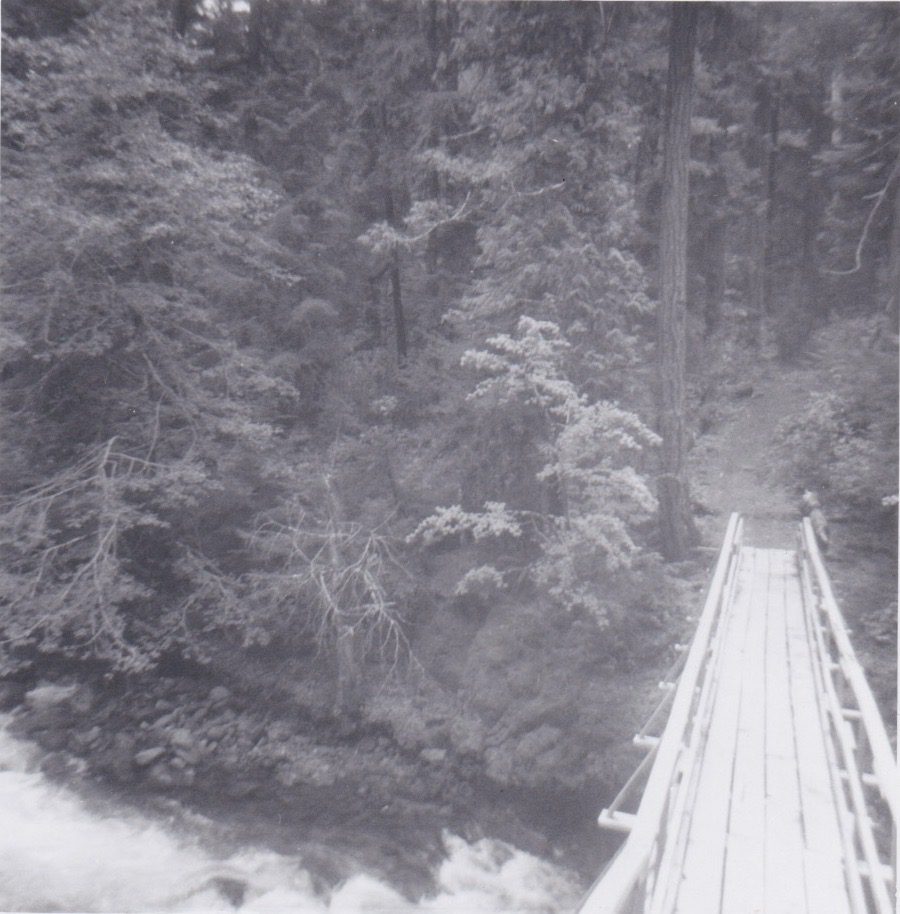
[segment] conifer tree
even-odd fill
[[[683,559],[696,536],[691,517],[684,463],[686,442],[685,425],[685,373],[687,289],[687,231],[692,85],[698,11],[691,3],[674,3],[672,9],[666,111],[662,220],[659,273],[661,297],[658,318],[658,340],[659,430],[661,434],[661,471],[658,481],[658,491],[662,552],[671,560]]]

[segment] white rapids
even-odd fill
[[[296,912],[300,914],[507,914],[570,911],[578,899],[578,885],[571,875],[538,858],[495,841],[485,840],[469,843],[448,833],[445,837],[447,856],[436,873],[437,892],[412,903],[379,879],[360,873],[325,895],[314,891],[312,879],[297,860],[268,851],[250,848],[221,859],[201,847],[196,837],[176,834],[129,810],[110,816],[93,811],[74,791],[53,784],[31,766],[32,748],[0,729],[0,912],[88,912],[234,911],[236,897],[228,895],[228,885],[241,885],[240,911],[250,912]]]

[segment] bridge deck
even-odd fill
[[[838,914],[852,910],[845,882],[839,812],[824,725],[825,714],[816,677],[822,675],[813,655],[815,640],[808,628],[793,551],[743,547],[740,552],[734,597],[720,624],[725,627],[718,641],[718,656],[711,658],[714,679],[705,741],[679,790],[685,792],[681,839],[667,846],[649,909],[695,914],[724,911],[730,914]]]

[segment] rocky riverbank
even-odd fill
[[[334,673],[325,656],[278,648],[248,650],[223,642],[205,664],[174,660],[145,675],[115,676],[41,662],[40,675],[2,684],[2,705],[14,711],[11,730],[43,749],[42,770],[55,779],[100,787],[143,809],[172,807],[203,814],[238,840],[305,857],[307,868],[328,886],[359,872],[371,872],[414,898],[430,888],[446,830],[470,840],[488,836],[577,870],[589,882],[622,839],[597,829],[596,814],[623,784],[639,759],[630,739],[660,696],[656,684],[674,657],[673,645],[691,629],[690,613],[700,598],[713,555],[684,566],[681,586],[652,563],[645,569],[646,590],[634,590],[624,606],[630,624],[603,630],[592,620],[508,597],[485,604],[446,598],[448,582],[470,558],[463,552],[435,555],[409,628],[410,656],[393,674],[375,664],[366,670],[365,701],[356,714],[335,710]]]
[[[564,861],[589,881],[620,840],[596,828],[596,813],[626,779],[638,759],[629,739],[659,696],[656,685],[687,622],[684,610],[635,601],[635,622],[628,643],[610,638],[588,619],[550,614],[539,606],[498,601],[490,607],[439,601],[442,567],[432,569],[435,591],[410,628],[412,658],[402,671],[369,670],[365,704],[356,715],[335,712],[331,672],[322,658],[249,652],[223,645],[214,661],[110,679],[42,665],[42,677],[2,684],[3,706],[14,711],[12,731],[42,747],[44,773],[68,781],[97,782],[140,806],[173,800],[237,831],[242,839],[293,854],[299,842],[326,848],[309,867],[329,883],[361,870],[375,873],[412,896],[427,889],[443,850],[443,830],[471,839],[494,837],[546,859]],[[705,569],[697,566],[696,585],[702,588]]]
[[[84,683],[43,681],[29,689],[25,684],[5,683],[3,691],[4,706],[14,709],[10,731],[37,744],[44,752],[40,767],[47,776],[75,784],[97,782],[143,808],[175,798],[184,808],[206,814],[240,834],[241,841],[256,838],[275,849],[289,851],[327,837],[330,847],[315,860],[320,878],[334,883],[359,871],[360,865],[415,894],[425,890],[441,852],[441,826],[461,825],[460,811],[472,806],[474,789],[438,751],[416,755],[402,750],[383,730],[297,714],[287,717],[279,707],[268,708],[219,684],[207,689],[202,682],[183,677],[160,677],[116,687]],[[537,834],[524,843],[540,845]]]
[[[560,828],[560,819],[587,802],[591,813],[601,799],[557,785],[535,797],[524,784],[499,783],[488,775],[484,755],[459,749],[450,738],[418,741],[410,728],[399,735],[385,722],[334,717],[320,709],[287,704],[274,689],[267,702],[264,696],[185,675],[78,682],[67,676],[35,682],[5,682],[0,693],[4,708],[12,711],[10,731],[43,749],[40,769],[50,778],[87,788],[96,784],[143,810],[164,810],[174,799],[180,809],[203,814],[240,842],[254,842],[285,853],[302,853],[308,869],[329,886],[362,871],[373,873],[414,898],[428,890],[443,852],[442,831],[447,830],[475,839],[487,834],[548,859],[567,857],[584,828],[576,818],[567,836]],[[592,846],[581,858],[586,878],[603,850],[601,833],[591,831]],[[431,717],[432,732],[445,723]]]

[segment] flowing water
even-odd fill
[[[0,719],[0,911],[88,912],[199,911],[295,912],[317,914],[413,914],[417,912],[456,914],[513,914],[517,912],[560,912],[572,909],[578,897],[578,884],[570,874],[544,861],[499,842],[484,839],[470,844],[452,835],[445,835],[446,857],[436,873],[436,892],[412,903],[388,885],[362,872],[330,891],[316,891],[312,877],[296,859],[254,847],[219,857],[188,829],[168,829],[131,810],[98,808],[67,788],[51,783],[35,768],[33,747],[8,735]]]

